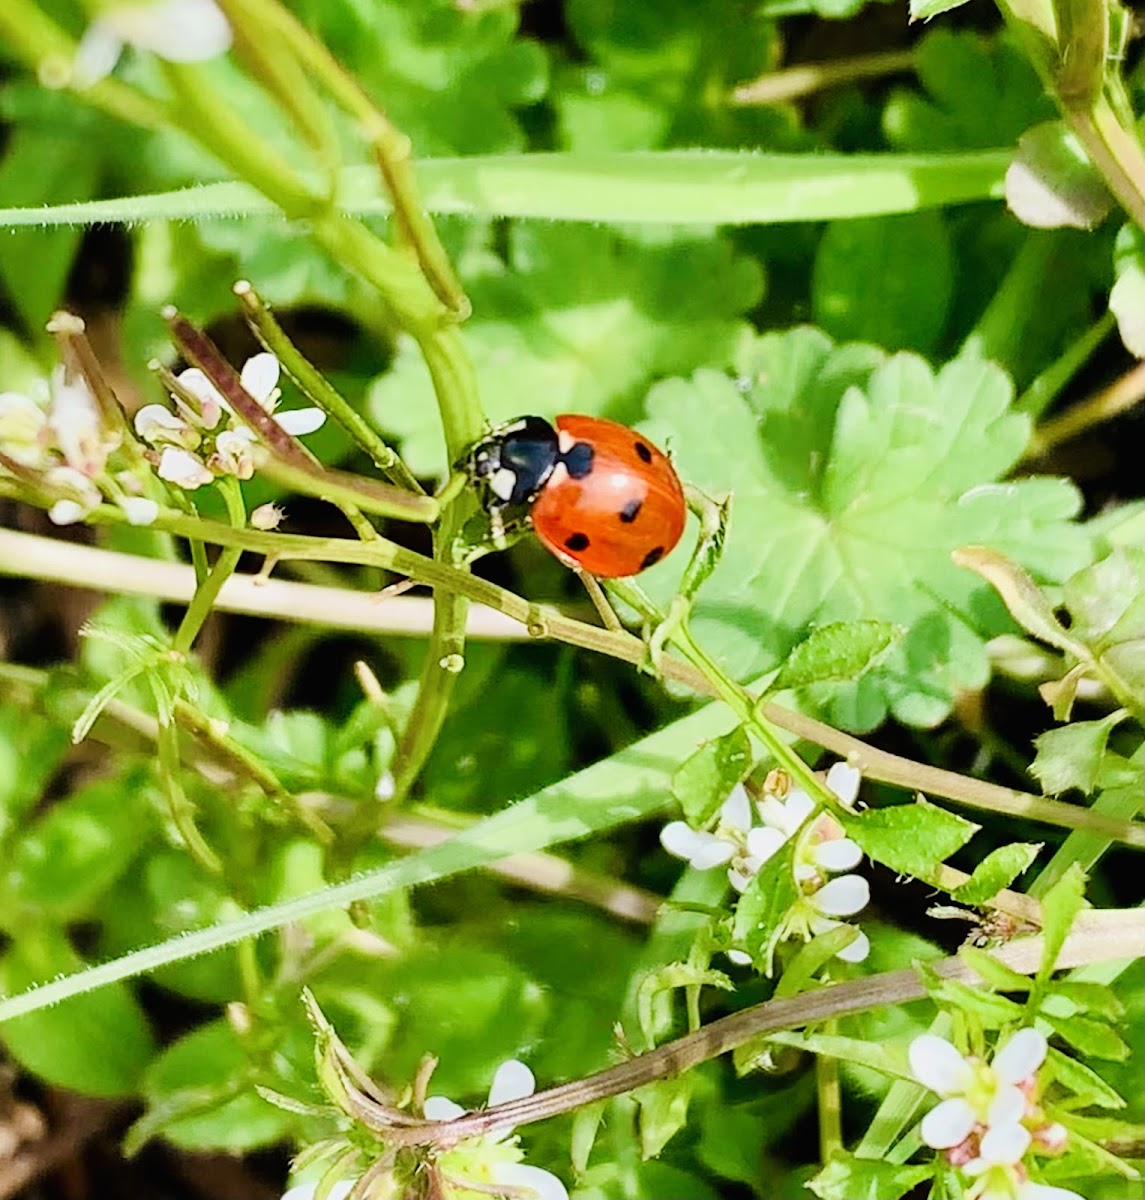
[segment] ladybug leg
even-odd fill
[[[623,626],[597,578],[576,564],[570,564],[573,571],[583,584],[599,615],[605,627],[612,632],[619,632],[623,630]]]
[[[692,485],[685,485],[685,493],[689,507],[700,520],[700,531],[677,593],[672,599],[665,619],[646,635],[647,654],[644,667],[657,676],[661,674],[660,665],[665,649],[679,629],[687,622],[696,594],[718,564],[725,542],[730,513],[731,497],[716,501]]]

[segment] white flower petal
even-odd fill
[[[491,1085],[488,1100],[490,1107],[532,1095],[535,1090],[535,1078],[529,1067],[518,1060],[508,1060],[498,1067]]]
[[[318,1181],[296,1185],[283,1195],[282,1200],[314,1200]],[[355,1180],[341,1180],[334,1184],[330,1190],[328,1200],[347,1200],[354,1186]]]
[[[743,966],[750,965],[753,960],[750,954],[740,950],[732,948],[725,951],[726,955],[731,962],[737,965]]]
[[[1031,1135],[1023,1125],[1015,1121],[1007,1124],[989,1127],[981,1139],[979,1154],[982,1159],[993,1165],[1013,1166],[1019,1162],[1025,1154],[1031,1143]]]
[[[322,426],[326,419],[326,414],[321,410],[315,407],[292,410],[276,414],[274,419],[283,430],[294,436],[303,436],[314,432]]]
[[[728,880],[731,885],[737,892],[742,893],[745,891],[754,876],[753,873],[746,873],[733,867],[729,867],[727,873]]]
[[[198,457],[188,451],[174,447],[168,447],[163,450],[157,472],[160,478],[189,490],[193,490],[213,481],[213,476]]]
[[[1007,1083],[1018,1083],[1035,1073],[1044,1061],[1047,1053],[1047,1042],[1045,1037],[1034,1028],[1027,1027],[1017,1031],[995,1055],[991,1064],[998,1077]]]
[[[735,853],[735,846],[727,841],[709,834],[702,834],[703,841],[696,848],[690,860],[690,865],[697,870],[708,870],[726,863],[732,859]]]
[[[863,855],[861,848],[854,842],[847,838],[839,838],[822,842],[814,848],[813,856],[815,863],[824,870],[834,873],[851,870],[861,862]]]
[[[1026,1110],[1026,1096],[1018,1087],[1011,1085],[1002,1085],[996,1093],[988,1108],[986,1124],[991,1127],[1012,1124],[1020,1121]]]
[[[160,404],[148,404],[139,409],[134,418],[134,427],[138,435],[146,441],[152,442],[166,434],[175,435],[169,440],[176,440],[186,432],[187,427],[185,422],[171,410]]]
[[[116,502],[125,515],[129,524],[136,526],[147,526],[153,524],[159,514],[159,505],[154,501],[145,497],[119,497]]]
[[[201,404],[212,404],[229,412],[233,411],[225,399],[219,391],[199,368],[188,368],[178,374],[177,380],[183,388],[199,400]]]
[[[526,1196],[530,1196],[530,1200],[568,1200],[568,1193],[563,1183],[559,1178],[547,1171],[524,1163],[502,1162],[493,1162],[490,1173],[494,1182],[508,1188],[523,1189]]]
[[[787,841],[786,835],[771,827],[764,826],[751,829],[747,834],[746,845],[750,857],[756,860],[760,866],[776,853]]]
[[[845,947],[836,953],[835,957],[845,962],[854,963],[865,961],[870,951],[870,944],[869,939],[865,933],[859,930],[857,937]]]
[[[741,782],[734,787],[726,800],[721,807],[719,815],[720,821],[741,832],[746,832],[752,826],[752,813],[751,802],[745,787]]]
[[[72,81],[77,88],[86,88],[109,75],[114,68],[123,50],[124,42],[111,26],[102,20],[96,19],[90,23],[79,43],[72,67]]]
[[[832,879],[809,898],[810,904],[821,913],[828,916],[844,917],[854,915],[863,909],[869,901],[870,895],[869,883],[864,877],[851,874]]]
[[[846,807],[852,808],[858,793],[861,776],[859,769],[844,762],[836,762],[829,770],[826,777],[826,786]]]
[[[265,408],[266,402],[277,387],[280,375],[280,366],[275,354],[263,352],[253,356],[246,361],[240,373],[240,379],[245,390]]]
[[[1028,1180],[1019,1186],[1017,1193],[1016,1200],[1086,1200],[1081,1195],[1071,1190],[1054,1186],[1036,1183]]]
[[[931,1034],[922,1034],[912,1040],[908,1051],[911,1070],[917,1080],[926,1087],[940,1096],[947,1096],[963,1092],[971,1082],[973,1077],[971,1067],[953,1045],[945,1039]]]
[[[659,839],[663,848],[672,855],[690,861],[693,855],[704,843],[703,839],[711,836],[692,829],[685,821],[676,820],[661,828]]]
[[[69,525],[82,521],[89,510],[73,500],[67,499],[55,501],[48,513],[49,519],[56,525]]]
[[[793,834],[799,829],[815,809],[815,804],[803,789],[794,789],[788,795],[784,803],[788,831]]]
[[[448,1098],[440,1096],[430,1096],[425,1101],[423,1108],[424,1115],[427,1120],[438,1121],[451,1121],[465,1115],[466,1110]]]
[[[232,34],[229,24],[214,0],[161,0],[155,3],[132,2],[115,5],[102,11],[100,20],[116,31],[124,41],[174,62],[202,61],[225,53],[230,47]]]
[[[947,1149],[961,1144],[970,1134],[976,1123],[974,1111],[966,1101],[960,1097],[942,1101],[923,1118],[920,1127],[920,1133],[924,1143],[936,1149]]]

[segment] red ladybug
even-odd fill
[[[552,425],[539,417],[525,417],[501,426],[471,450],[463,465],[483,490],[483,499],[491,518],[495,540],[501,540],[505,530],[530,524],[543,545],[561,560],[599,577],[612,578],[634,575],[657,562],[677,545],[685,526],[686,504],[682,486],[668,458],[639,432],[607,419],[561,414]]]

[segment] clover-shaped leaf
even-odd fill
[[[488,253],[471,256],[466,281],[476,316],[466,327],[466,344],[474,361],[486,413],[495,423],[527,412],[549,418],[564,411],[603,414],[622,420],[635,418],[638,395],[651,380],[702,363],[726,363],[748,335],[740,316],[760,298],[759,268],[720,238],[658,238],[640,242],[604,228],[515,226],[510,237],[508,265]],[[403,438],[403,454],[413,470],[429,475],[442,469],[444,454],[429,377],[420,354],[411,343],[404,343],[392,370],[373,385],[369,401],[377,423]]]
[[[1064,580],[1089,559],[1089,536],[1069,520],[1079,507],[1076,490],[1066,481],[1038,477],[999,483],[1027,445],[1028,420],[1011,411],[1012,384],[996,366],[968,357],[951,361],[937,373],[911,354],[886,357],[868,345],[834,345],[821,332],[805,328],[760,338],[742,359],[739,382],[711,369],[657,384],[648,397],[649,435],[675,445],[682,475],[710,493],[734,492],[731,526],[723,559],[699,597],[693,621],[698,637],[743,679],[775,666],[814,623],[876,619],[907,626],[907,634],[863,680],[839,687],[832,714],[858,725],[874,724],[890,710],[909,723],[930,725],[946,716],[958,689],[983,686],[990,672],[984,641],[1012,627],[1000,603],[982,581],[954,566],[951,551],[974,540],[997,547],[1047,580]],[[648,588],[665,596],[678,572],[670,562],[648,574]]]
[[[975,33],[937,29],[919,42],[915,63],[922,92],[902,88],[893,92],[883,112],[884,133],[897,149],[927,151],[981,149],[1011,145],[1028,126],[1056,115],[1033,68],[1019,47],[1003,35],[992,42]]]

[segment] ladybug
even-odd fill
[[[463,466],[481,488],[497,544],[504,544],[506,530],[530,526],[544,546],[565,563],[605,579],[634,575],[656,563],[676,546],[685,526],[686,504],[682,486],[667,456],[635,430],[609,419],[566,414],[557,417],[554,423],[529,415],[497,428],[470,451]]]

